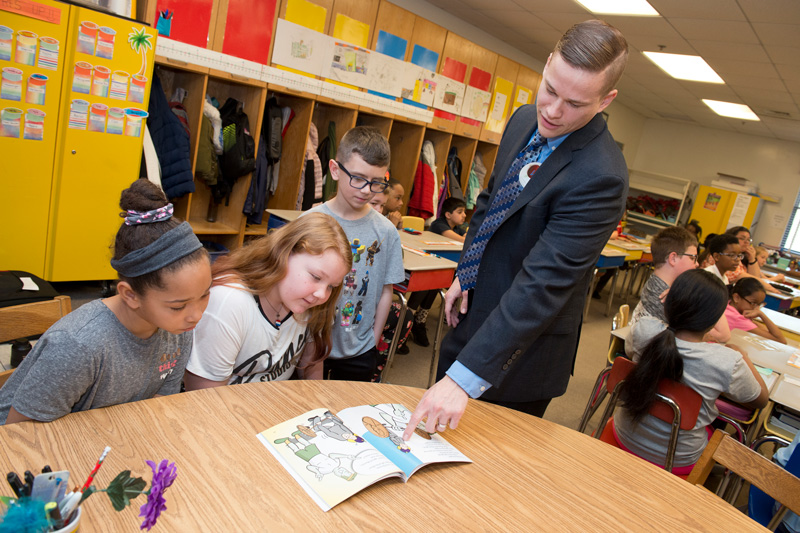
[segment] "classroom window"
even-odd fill
[[[783,249],[788,249],[793,252],[800,253],[800,191],[795,201],[791,216],[782,240],[781,245]]]

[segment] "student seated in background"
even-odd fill
[[[785,281],[785,276],[780,273],[772,275],[765,273],[762,269],[766,262],[770,252],[763,246],[759,246],[755,248],[756,252],[756,263],[753,274],[757,278],[771,282],[775,282],[779,283]]]
[[[664,378],[685,383],[704,399],[694,429],[679,432],[673,472],[680,475],[687,474],[703,452],[710,434],[705,428],[716,419],[718,413],[715,402],[721,394],[751,409],[764,407],[768,400],[768,391],[758,372],[745,354],[720,344],[704,342],[704,338],[724,312],[727,300],[727,290],[719,278],[703,270],[690,270],[677,277],[671,286],[664,305],[667,325],[653,317],[642,317],[632,328],[632,338],[640,355],[634,358],[637,366],[623,383],[620,398],[623,406],[615,413],[615,436],[620,444],[637,455],[655,464],[662,465],[665,457],[671,429],[671,425],[647,413],[655,400],[658,383]]]
[[[436,233],[453,240],[464,243],[465,238],[465,232],[462,226],[466,220],[466,205],[465,201],[454,197],[448,197],[443,202],[440,216],[431,224],[430,231]]]
[[[194,332],[195,340],[184,379],[186,391],[242,383],[287,380],[294,376],[305,379],[322,379],[323,362],[329,353],[335,303],[340,293],[343,278],[350,271],[352,256],[346,235],[331,216],[316,213],[300,217],[252,243],[218,259],[212,267],[213,283],[208,309]]]
[[[332,334],[332,351],[324,363],[324,374],[327,379],[359,381],[371,381],[377,369],[379,356],[378,345],[390,310],[393,284],[402,282],[405,278],[399,233],[390,221],[376,212],[369,204],[376,193],[387,190],[388,185],[385,177],[390,161],[390,147],[387,139],[375,127],[359,126],[348,131],[339,143],[336,159],[328,161],[332,177],[338,184],[336,197],[308,211],[331,215],[343,229],[349,241],[352,254],[352,267],[345,277],[342,292],[337,302]]]
[[[731,284],[726,274],[727,272],[734,271],[739,267],[740,262],[744,255],[741,250],[740,244],[736,236],[725,234],[714,236],[707,244],[708,253],[713,259],[713,263],[704,269],[718,277],[725,285]]]
[[[702,233],[702,229],[699,224],[697,220],[691,219],[686,225],[686,230],[693,236],[694,236],[698,243],[702,242],[701,241]]]
[[[651,252],[653,257],[654,271],[642,289],[640,301],[633,311],[629,324],[633,326],[642,317],[651,316],[666,323],[666,318],[663,301],[671,285],[677,277],[688,270],[694,270],[697,266],[697,241],[686,229],[678,227],[670,227],[662,230],[654,237],[651,243]],[[710,333],[711,338],[720,342],[727,342],[731,335],[725,320],[722,316]],[[629,356],[635,355],[633,342],[625,342],[626,352]]]
[[[400,182],[393,178],[388,178],[388,186],[384,193],[386,199],[383,208],[383,214],[394,224],[397,229],[403,229],[401,209],[403,205],[404,188]]]
[[[464,236],[465,232],[462,226],[466,220],[466,204],[463,200],[453,197],[449,197],[442,202],[441,215],[430,225],[430,231],[441,235],[453,241],[464,242]],[[426,322],[429,311],[435,301],[438,291],[431,290],[413,293],[408,299],[408,308],[415,310],[413,314],[413,324],[411,328],[412,337],[415,343],[426,348],[430,343],[427,333]]]
[[[139,179],[122,193],[120,203],[125,221],[117,232],[111,265],[119,274],[116,296],[83,304],[50,327],[0,390],[0,423],[7,424],[28,420],[51,421],[70,413],[120,404],[179,392],[186,363],[192,348],[192,330],[200,320],[208,302],[211,274],[209,257],[187,222],[180,222],[172,217],[173,207],[159,187],[145,179]]]
[[[731,329],[739,329],[751,332],[781,343],[788,344],[780,329],[766,316],[762,309],[766,297],[766,293],[759,280],[752,277],[747,277],[739,280],[730,289],[730,300],[725,311],[725,316]],[[760,319],[764,325],[759,325],[752,321],[753,317]]]

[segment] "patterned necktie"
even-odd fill
[[[537,131],[532,142],[518,155],[505,177],[475,237],[461,262],[459,263],[456,274],[460,282],[462,292],[475,287],[480,262],[487,243],[522,190],[519,180],[519,173],[528,164],[536,161],[546,140]]]

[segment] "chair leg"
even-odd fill
[[[578,431],[582,433],[584,432],[589,422],[607,395],[607,392],[604,386],[605,380],[610,371],[610,367],[605,367],[600,373],[597,378],[591,394],[584,411],[579,424]]]
[[[441,298],[441,304],[439,320],[438,319],[437,328],[433,343],[433,351],[430,370],[429,371],[428,389],[432,386],[435,380],[441,344],[441,336],[445,319],[445,312],[444,308],[445,296],[445,290],[443,289],[439,291]]]
[[[399,298],[401,305],[397,326],[390,345],[386,362],[380,376],[381,383],[389,383],[387,376],[393,361],[400,335],[401,323],[407,309],[407,301],[403,293],[396,291],[394,292]]]

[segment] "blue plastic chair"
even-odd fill
[[[754,485],[751,485],[749,496],[748,509],[748,515],[754,520],[764,526],[774,530],[783,519],[785,512],[785,508],[781,507],[776,515],[775,510],[775,499],[765,493]],[[800,478],[800,453],[796,447],[785,466],[785,468],[788,472]],[[756,452],[760,446],[767,442],[774,442],[787,446],[789,442],[779,437],[764,437],[758,440],[753,444],[753,448]],[[781,515],[778,520],[772,521],[776,518],[777,514]]]

